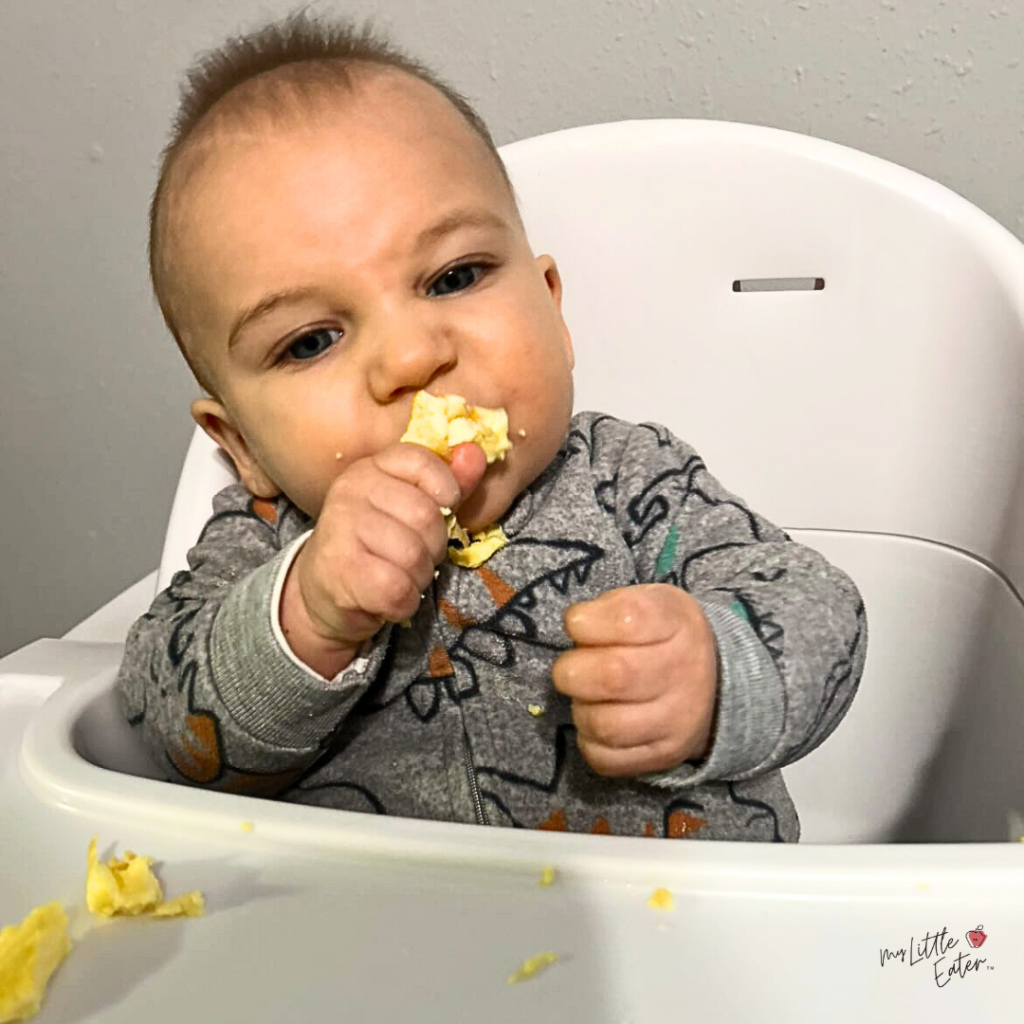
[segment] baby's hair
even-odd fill
[[[168,144],[161,154],[159,173],[149,212],[149,264],[153,288],[165,321],[200,385],[214,393],[184,345],[175,313],[175,289],[164,238],[168,204],[174,190],[170,183],[189,144],[226,119],[234,123],[247,118],[302,111],[303,100],[312,100],[331,87],[352,90],[351,69],[368,66],[395,69],[419,78],[446,96],[489,150],[515,204],[514,190],[485,122],[463,96],[420,63],[375,31],[368,19],[359,29],[350,20],[313,18],[303,9],[248,33],[230,38],[217,48],[201,53],[186,73]],[[232,110],[215,109],[231,92],[261,76],[269,76],[249,87],[247,97]]]

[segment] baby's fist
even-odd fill
[[[698,602],[680,588],[664,584],[643,584],[608,591],[595,600],[570,606],[565,615],[565,630],[577,646],[558,657],[551,672],[555,688],[572,699],[579,749],[593,769],[601,775],[620,777],[667,770],[704,755],[709,745],[716,696],[717,660],[714,634]]]

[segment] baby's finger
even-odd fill
[[[435,563],[421,535],[405,524],[387,514],[371,508],[361,517],[356,527],[356,536],[359,542],[368,553],[397,568],[407,576],[418,593],[424,591],[433,577]],[[396,576],[389,586],[399,589],[399,581]]]
[[[486,456],[480,446],[471,442],[467,442],[452,448],[450,465],[461,492],[460,503],[470,495],[479,483],[485,473],[487,466]]]
[[[619,778],[669,770],[678,766],[684,758],[669,743],[663,742],[628,748],[612,748],[578,737],[578,746],[581,754],[595,772],[605,777]]]
[[[589,701],[645,702],[661,695],[665,685],[665,675],[651,659],[659,657],[658,648],[605,647],[580,647],[561,653],[552,666],[552,681],[558,691],[571,698]]]
[[[607,591],[594,600],[573,605],[565,612],[564,625],[569,637],[577,644],[598,646],[622,644],[639,645],[657,643],[669,639],[678,626],[678,618],[668,613],[673,602],[684,594],[664,585],[634,585]]]
[[[436,564],[446,556],[448,536],[444,518],[436,502],[417,487],[397,478],[382,475],[380,481],[367,494],[367,501],[371,508],[403,523],[420,536]]]
[[[650,746],[668,740],[669,734],[661,702],[657,700],[639,703],[590,702],[575,699],[572,703],[572,716],[579,738],[597,746],[620,749]]]
[[[421,598],[421,587],[405,571],[386,559],[364,552],[359,561],[359,569],[351,588],[360,612],[366,616],[392,622],[399,622],[412,618],[420,606]]]
[[[436,454],[420,444],[396,442],[372,456],[373,464],[389,475],[403,480],[419,488],[441,507],[454,507],[461,498],[460,486],[449,465]]]

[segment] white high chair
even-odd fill
[[[138,962],[119,966],[90,934],[56,977],[42,1020],[128,1021],[155,1004],[197,1020],[298,1021],[337,1004],[354,1020],[553,1020],[672,1020],[679,1005],[722,1021],[850,1019],[925,1006],[933,1021],[1010,1019],[1014,961],[1024,948],[1024,847],[1009,841],[1007,812],[1024,808],[1024,761],[1019,755],[1024,691],[1024,245],[964,199],[920,175],[844,147],[772,129],[714,122],[653,119],[568,129],[503,147],[534,251],[557,257],[576,354],[576,406],[666,424],[697,448],[714,474],[755,508],[852,574],[866,601],[870,634],[866,675],[846,720],[818,750],[784,770],[804,827],[799,846],[644,840],[525,832],[353,815],[162,784],[121,719],[111,692],[125,631],[179,567],[209,514],[211,495],[235,477],[202,432],[195,432],[175,500],[159,569],[60,640],[41,640],[0,662],[0,821],[18,823],[0,832],[0,925],[50,898],[76,899],[88,835],[162,856],[171,889],[205,888],[213,913],[202,920],[132,932]],[[880,964],[879,949],[904,947],[945,926],[958,943],[936,969],[937,954]],[[525,957],[548,947],[570,957],[530,984],[507,990],[503,977]],[[962,949],[988,962],[931,994]],[[674,890],[677,912],[659,918],[644,902],[656,885]],[[245,968],[251,957],[272,958],[287,986]],[[992,938],[976,951],[964,935],[981,921]],[[543,864],[561,870],[556,888],[536,887]],[[184,991],[202,994],[199,1017]]]

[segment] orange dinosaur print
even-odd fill
[[[429,658],[429,672],[431,677],[435,678],[449,676],[454,674],[454,670],[446,650],[440,646],[435,646],[430,653]]]
[[[709,824],[706,819],[678,810],[670,813],[668,820],[667,833],[669,838],[685,838]]]
[[[475,570],[487,588],[495,604],[500,608],[509,602],[515,596],[516,590],[502,579],[492,570],[482,565]]]
[[[655,838],[656,836],[654,822],[648,821],[644,823],[643,837],[648,838]]]
[[[603,816],[599,816],[594,822],[589,830],[591,834],[612,835],[613,833],[607,818]]]
[[[282,772],[265,775],[250,773],[242,774],[230,779],[221,787],[224,792],[254,796],[269,797],[275,796],[301,775],[303,769],[291,769]]]
[[[272,502],[266,499],[258,498],[254,498],[251,505],[253,513],[261,519],[271,525],[276,525],[278,517],[276,508]]]
[[[461,631],[476,624],[476,619],[469,616],[465,616],[453,605],[448,601],[441,598],[438,602],[438,609],[447,621],[452,627]]]
[[[222,761],[215,721],[211,715],[203,713],[192,713],[185,718],[185,731],[179,738],[179,747],[166,749],[168,756],[174,766],[183,776],[191,781],[202,784],[209,783],[220,775],[222,768]]]
[[[544,821],[535,827],[539,830],[562,831],[567,831],[567,823],[565,813],[563,809],[557,809]]]

